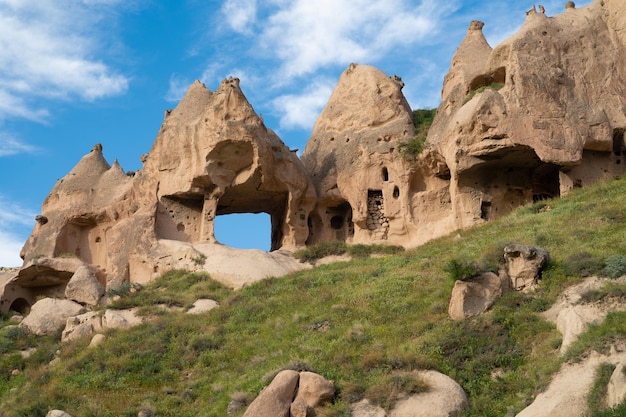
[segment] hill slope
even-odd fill
[[[470,398],[469,416],[502,416],[522,410],[547,383],[564,359],[559,354],[561,335],[540,316],[566,287],[581,280],[581,275],[600,271],[606,258],[626,253],[626,179],[621,178],[573,192],[566,198],[541,202],[520,209],[503,218],[396,255],[331,264],[283,277],[256,283],[234,293],[202,275],[175,272],[116,301],[117,307],[137,306],[154,319],[132,329],[110,331],[104,345],[87,349],[88,339],[62,344],[54,338],[35,338],[12,326],[5,316],[0,331],[0,417],[45,416],[48,410],[58,408],[77,416],[136,416],[140,409],[155,410],[157,416],[224,416],[233,397],[241,404],[254,397],[279,369],[311,369],[336,382],[339,391],[334,404],[324,411],[324,416],[349,416],[349,404],[364,397],[388,409],[393,402],[394,372],[406,370],[434,368],[459,382]],[[462,276],[452,265],[496,268],[504,245],[512,242],[541,246],[549,251],[552,261],[535,293],[508,293],[486,315],[456,323],[447,317],[447,306],[454,281],[450,275]],[[571,347],[567,360],[580,358],[592,349],[603,349],[625,336],[626,313],[612,313],[606,323],[595,328]],[[188,307],[197,297],[217,299],[222,306],[203,315],[186,315],[180,311],[163,309],[157,305]],[[25,360],[19,352],[33,346],[38,349]],[[242,415],[243,408],[230,415]]]

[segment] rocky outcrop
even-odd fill
[[[101,299],[105,294],[105,290],[96,277],[89,268],[85,266],[81,266],[76,271],[68,282],[64,292],[65,298],[91,307],[97,306]]]
[[[504,249],[504,258],[506,266],[506,274],[510,281],[511,288],[515,290],[532,289],[537,283],[541,275],[541,271],[547,264],[549,260],[548,252],[544,249],[526,245],[513,244],[507,245]]]
[[[473,21],[466,36],[454,56],[450,70],[444,81],[441,104],[428,136],[428,144],[442,156],[450,170],[451,215],[456,227],[465,227],[502,216],[520,205],[565,194],[573,187],[583,186],[624,172],[623,154],[626,149],[624,141],[626,122],[624,86],[626,78],[624,31],[619,25],[626,11],[622,2],[597,0],[587,7],[570,9],[553,17],[531,10],[519,31],[492,50],[482,35],[482,23]]]
[[[248,417],[301,417],[314,416],[316,407],[320,406],[332,399],[335,392],[334,382],[329,381],[317,374],[309,372],[299,372],[291,370],[285,370],[278,373],[271,382],[250,405],[243,416]]]
[[[49,298],[45,298],[38,301],[33,305],[30,313],[20,324],[20,326],[36,335],[54,335],[60,333],[63,329],[68,318],[81,314],[85,312],[85,308],[79,304],[72,301]]]

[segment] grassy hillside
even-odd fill
[[[155,416],[225,416],[228,403],[246,404],[282,369],[309,369],[335,381],[339,391],[334,403],[324,411],[324,416],[349,416],[349,403],[365,397],[387,408],[392,405],[396,393],[424,388],[404,371],[433,368],[457,380],[469,395],[471,408],[466,416],[502,416],[522,410],[545,385],[564,359],[559,357],[560,334],[538,314],[548,308],[562,289],[582,279],[584,275],[603,270],[607,258],[611,267],[619,269],[626,253],[626,180],[619,179],[575,192],[563,199],[543,202],[517,210],[505,218],[431,242],[419,248],[380,258],[369,258],[333,264],[251,285],[235,293],[203,275],[174,272],[116,302],[118,307],[140,306],[152,320],[128,331],[110,331],[104,346],[87,349],[88,339],[62,345],[53,338],[33,338],[3,320],[0,335],[0,417],[44,416],[49,409],[60,408],[75,416],[136,416],[140,409],[156,411]],[[452,322],[446,315],[453,282],[468,269],[496,269],[505,243],[537,244],[549,251],[552,260],[538,290],[534,294],[510,293],[501,299],[487,314],[462,322]],[[596,326],[571,349],[567,360],[576,360],[591,349],[600,349],[626,333],[626,313],[612,313],[603,326]],[[198,316],[164,310],[157,304],[187,308],[197,297],[218,299],[220,308]],[[33,345],[39,349],[26,360],[18,352]],[[624,297],[625,288],[612,288],[612,294]],[[56,365],[46,366],[55,356],[61,359]],[[242,415],[244,407],[232,415]]]

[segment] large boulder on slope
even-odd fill
[[[68,318],[84,313],[86,310],[83,306],[73,301],[67,300],[49,298],[45,298],[36,302],[32,307],[29,315],[25,317],[19,326],[37,335],[55,335],[61,332],[66,324]]]

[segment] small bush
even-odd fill
[[[108,297],[119,296],[124,296],[130,293],[131,287],[131,283],[128,281],[124,281],[120,286],[113,288],[109,288],[106,290],[106,294]]]
[[[315,260],[332,255],[341,255],[347,252],[347,245],[345,242],[337,241],[330,241],[326,242],[320,242],[305,249],[297,251],[294,256],[302,262],[306,262]]]
[[[400,143],[398,147],[401,154],[403,156],[407,159],[414,159],[425,149],[426,135],[416,135],[416,136],[406,141]]]
[[[605,260],[605,267],[603,271],[605,275],[609,277],[614,279],[624,275],[626,275],[626,255],[613,255]]]
[[[473,261],[469,261],[456,259],[452,259],[445,265],[444,270],[453,281],[458,281],[456,280],[464,281],[468,280],[480,274],[481,268],[477,262]]]
[[[502,83],[493,83],[487,86],[482,86],[470,91],[466,97],[464,103],[466,103],[470,101],[476,94],[481,93],[488,89],[490,89],[496,91],[502,88],[505,85]]]
[[[581,252],[569,256],[563,264],[564,269],[566,274],[570,276],[576,276],[587,277],[601,273],[604,266],[604,263],[602,259],[587,252]]]
[[[388,375],[381,379],[380,383],[371,386],[365,393],[365,397],[371,402],[383,408],[388,411],[392,408],[396,401],[407,395],[424,392],[428,389],[428,385],[415,373],[407,372],[398,372]]]
[[[204,253],[200,253],[196,256],[191,258],[192,262],[197,265],[199,266],[204,265],[207,258],[207,257]]]

